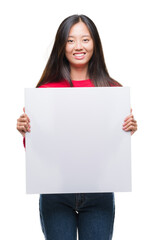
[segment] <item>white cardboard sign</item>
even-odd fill
[[[82,88],[37,88],[25,89],[25,104],[26,114],[30,117],[31,132],[26,134],[26,185],[27,193],[73,193],[108,192],[112,192],[131,191],[131,137],[130,132],[126,132],[121,128],[124,120],[130,113],[130,89],[127,87],[86,87]]]

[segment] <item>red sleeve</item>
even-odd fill
[[[25,137],[23,137],[23,144],[25,148]]]

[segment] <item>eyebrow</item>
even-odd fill
[[[82,37],[92,37],[89,35],[82,35]],[[74,37],[76,36],[70,35],[67,37]]]

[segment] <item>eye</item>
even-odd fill
[[[73,40],[69,39],[68,40],[69,43],[73,43]]]
[[[89,39],[83,39],[84,42],[89,42]]]

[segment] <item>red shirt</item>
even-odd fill
[[[65,80],[62,80],[58,82],[53,82],[44,84],[39,87],[42,88],[49,88],[53,87],[57,88],[62,87],[60,88],[66,87],[70,87],[70,85],[68,81],[64,79]],[[90,79],[86,79],[88,80],[72,80],[73,86],[76,87],[95,87],[93,83],[92,83]],[[24,148],[25,146],[25,138],[24,136],[23,140]]]
[[[42,88],[44,88],[57,87],[55,88],[60,87],[70,87],[70,86],[69,82],[64,79],[64,80],[59,81],[61,82],[55,82],[47,83],[43,85],[39,86]],[[94,87],[94,84],[90,81],[92,80],[88,79],[86,80],[79,80],[75,81],[77,80],[72,80],[73,86],[76,87]]]

